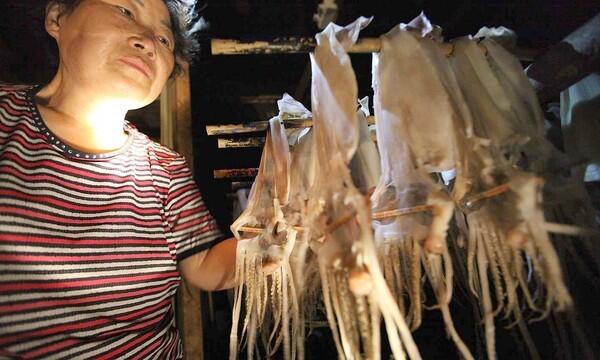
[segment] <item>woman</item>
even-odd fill
[[[52,0],[47,4],[45,26],[58,45],[60,61],[57,73],[47,85],[26,87],[0,86],[0,358],[182,358],[182,345],[174,322],[173,299],[181,277],[207,291],[233,286],[236,243],[234,239],[224,240],[202,200],[183,158],[172,151],[150,140],[124,120],[127,111],[147,105],[158,97],[168,78],[178,71],[190,47],[185,31],[187,14],[181,0]]]

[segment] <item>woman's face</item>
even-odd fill
[[[171,30],[169,13],[163,0],[83,0],[72,12],[63,14],[58,21],[58,27],[55,32],[49,31],[58,43],[60,58],[59,72],[63,82],[67,82],[76,89],[82,89],[89,94],[91,90],[95,97],[121,101],[132,109],[147,105],[158,97],[173,69],[174,63],[174,40]]]

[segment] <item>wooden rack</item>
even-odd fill
[[[269,125],[268,121],[258,121],[240,124],[212,125],[205,126],[208,136],[230,135],[254,133],[266,131]],[[233,137],[220,138],[216,141],[219,149],[230,149],[260,147],[264,146],[265,136],[258,136],[256,137],[233,138]],[[258,172],[258,168],[241,168],[237,169],[215,169],[213,172],[214,179],[224,180],[238,178],[250,178],[255,177]],[[290,118],[282,121],[286,130],[302,128],[308,128],[312,126],[312,118],[304,119]],[[375,116],[368,116],[367,121],[368,125],[373,125],[375,122]]]
[[[229,39],[211,39],[211,46],[212,55],[253,55],[308,53],[314,51],[316,44],[314,37],[279,37],[274,39],[248,41]],[[238,124],[210,125],[206,126],[206,131],[209,136],[219,136],[217,144],[218,148],[222,149],[262,147],[264,143],[264,135],[258,135],[268,129],[268,121],[252,121]],[[381,38],[361,38],[349,49],[349,53],[371,53],[381,51]],[[214,171],[214,178],[219,179],[230,179],[244,177],[254,177],[257,172],[256,167],[246,169],[219,169]],[[312,126],[312,119],[289,118],[283,121],[286,129],[306,128]],[[511,50],[521,61],[530,61],[540,52],[534,49],[520,48],[515,48]],[[437,44],[446,56],[451,56],[454,47],[453,43],[441,42]],[[268,98],[272,103],[277,100],[271,95],[252,96],[262,102]],[[375,123],[375,118],[371,116],[368,120],[370,125]],[[482,51],[487,52],[487,50],[483,45],[479,45]],[[232,135],[250,135],[246,137],[230,136]],[[252,133],[257,133],[253,137]]]

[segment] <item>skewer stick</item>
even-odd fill
[[[543,227],[549,232],[575,236],[598,236],[600,233],[596,230],[583,228],[578,226],[545,222]],[[379,220],[429,211],[434,207],[431,205],[419,205],[400,209],[389,210],[374,212],[371,216],[371,220]],[[463,202],[467,207],[477,201],[479,201],[503,194],[510,189],[509,184],[501,184],[478,194],[473,195]],[[352,219],[355,214],[351,213],[338,219],[327,226],[327,232],[331,232]],[[238,231],[255,234],[261,234],[265,228],[248,226],[242,226]],[[305,231],[305,228],[301,226],[293,226],[293,229],[299,232]],[[537,179],[538,184],[543,184],[543,179]]]
[[[483,192],[474,195],[470,197],[462,202],[466,207],[470,207],[473,203],[484,199],[499,195],[509,190],[509,184],[502,184],[497,186]]]
[[[412,214],[422,212],[430,211],[433,207],[430,205],[417,205],[419,206],[409,207],[400,209],[388,210],[379,212],[375,212],[371,215],[373,220],[379,220],[394,217]]]
[[[379,220],[429,211],[434,207],[431,205],[418,205],[416,206],[377,212],[372,213],[372,220]],[[470,206],[474,202],[500,195],[508,191],[510,187],[508,183],[505,183],[492,188],[480,193],[473,195],[463,202],[466,206]],[[329,232],[334,230],[338,227],[351,220],[356,215],[352,213],[344,216],[336,220],[327,227]],[[263,228],[251,227],[241,227],[239,231],[244,232],[260,234],[263,230]],[[304,227],[294,226],[294,229],[300,232],[305,231]],[[575,227],[573,227],[563,231],[574,231]],[[543,183],[543,179],[536,179],[539,184]],[[552,224],[549,225],[553,229],[557,229],[557,227],[552,227]]]
[[[465,200],[462,201],[462,204],[467,207],[469,207],[475,202],[502,194],[506,192],[510,189],[510,185],[508,183],[504,183],[480,193],[471,196]],[[541,186],[545,181],[541,178],[536,178],[536,183]]]
[[[261,227],[242,226],[237,230],[240,232],[250,233],[259,234],[263,233],[265,228]],[[293,226],[292,228],[297,231],[301,232],[305,230],[305,228],[297,226]]]
[[[594,229],[585,228],[577,226],[557,223],[545,222],[543,226],[547,232],[573,236],[596,236],[600,235],[600,232]],[[422,205],[416,207],[404,209],[391,210],[387,212],[393,213],[395,214],[386,216],[382,215],[386,212],[374,213],[372,219],[382,219],[390,217],[406,215],[423,211],[427,211],[431,208],[426,205]],[[244,226],[239,229],[240,232],[260,234],[264,231],[264,228]],[[294,230],[300,232],[304,231],[304,227],[294,226]],[[343,223],[340,220],[335,223],[339,226]],[[344,223],[350,219],[345,219]]]
[[[356,214],[355,212],[351,212],[351,213],[345,215],[337,219],[326,227],[325,233],[330,233],[340,227],[344,224],[350,221],[354,218],[355,218]]]
[[[544,222],[543,226],[546,231],[551,233],[555,233],[570,236],[599,236],[600,232],[595,229],[587,228],[566,224],[548,222]]]

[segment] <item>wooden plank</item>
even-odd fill
[[[215,179],[222,179],[243,178],[250,178],[255,177],[258,173],[258,168],[239,168],[235,169],[216,169],[212,172]]]
[[[206,128],[207,134],[212,136],[219,135],[240,134],[256,132],[262,132],[266,130],[268,126],[268,121],[257,121],[255,122],[251,122],[239,124],[211,125],[207,125]],[[287,118],[283,118],[284,125],[286,129],[301,128],[312,127],[312,118],[305,119],[291,118]],[[369,125],[375,124],[375,120],[374,116],[369,116],[367,119]]]
[[[224,39],[211,39],[211,51],[212,55],[239,55],[258,54],[307,53],[315,49],[315,42],[314,38],[304,37],[283,37],[265,41],[247,41]]]
[[[208,135],[240,134],[265,131],[269,125],[269,121],[256,121],[254,122],[250,122],[239,124],[209,125],[206,126],[206,130]],[[303,128],[312,126],[312,119],[283,118],[285,128]]]
[[[203,331],[201,305],[201,291],[188,284],[186,281],[182,280],[178,294],[178,310],[179,314],[178,319],[182,322],[179,326],[182,331],[182,336],[184,351],[184,359],[204,359],[203,346]]]
[[[231,134],[237,134],[257,132],[261,132],[266,130],[268,126],[268,121],[258,121],[254,122],[249,122],[241,124],[206,125],[206,131],[208,136]]]
[[[218,148],[222,149],[239,148],[263,148],[265,141],[265,137],[261,136],[256,137],[226,137],[217,139]],[[299,130],[296,128],[285,128],[285,132],[288,137],[293,133]]]
[[[229,39],[211,39],[211,45],[212,55],[242,55],[257,54],[308,53],[314,51],[316,44],[315,39],[311,37],[291,37],[287,38],[277,38],[272,40],[254,41],[245,41]],[[366,53],[379,52],[381,45],[380,38],[361,38],[356,43],[348,52],[353,53]]]
[[[263,147],[265,141],[265,137],[253,137],[249,138],[245,138],[241,139],[237,138],[218,138],[218,148],[222,149],[227,148],[254,148],[259,147],[257,148]]]

